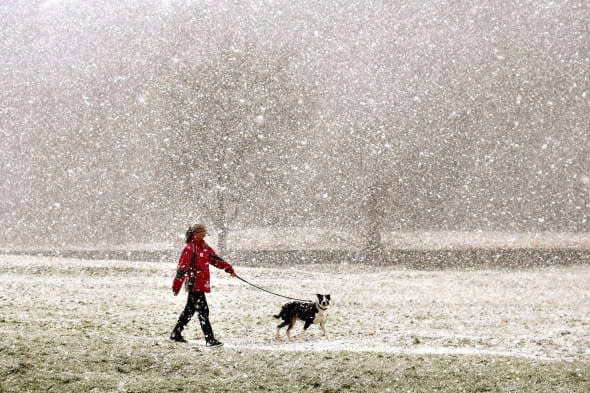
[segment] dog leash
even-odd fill
[[[286,298],[292,300],[309,303],[314,303],[313,301],[300,299],[290,297],[272,292],[249,282],[241,277],[237,275],[235,277],[247,284],[262,291],[281,297]]]

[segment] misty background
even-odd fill
[[[306,227],[354,231],[377,245],[381,232],[429,231],[590,232],[590,4],[586,0],[402,1],[287,0],[145,1],[18,0],[0,3],[0,246],[54,246],[164,242],[179,238],[190,224],[201,220],[218,232],[222,248],[227,234],[239,229]]]

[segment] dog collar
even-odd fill
[[[326,308],[328,307],[324,308],[319,304],[317,304],[317,307],[320,309],[325,311],[326,310],[328,309]]]

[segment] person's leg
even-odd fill
[[[219,346],[223,344],[214,338],[213,331],[209,319],[209,311],[207,302],[206,297],[204,292],[197,292],[196,309],[197,307],[198,317],[207,345],[212,346]]]
[[[180,315],[175,327],[170,337],[172,340],[180,342],[187,342],[184,338],[181,333],[194,315],[197,309],[197,297],[195,293],[191,291],[188,295],[187,302],[183,311]]]

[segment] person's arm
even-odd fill
[[[219,257],[213,249],[209,247],[209,263],[216,267],[216,268],[221,269],[225,271],[230,274],[233,277],[237,276],[236,275],[235,271],[232,265],[223,259],[224,258]]]
[[[190,247],[185,247],[179,259],[179,262],[177,268],[176,274],[172,284],[172,289],[174,296],[178,295],[183,284],[186,276],[188,272],[188,267],[191,259],[192,251]]]

